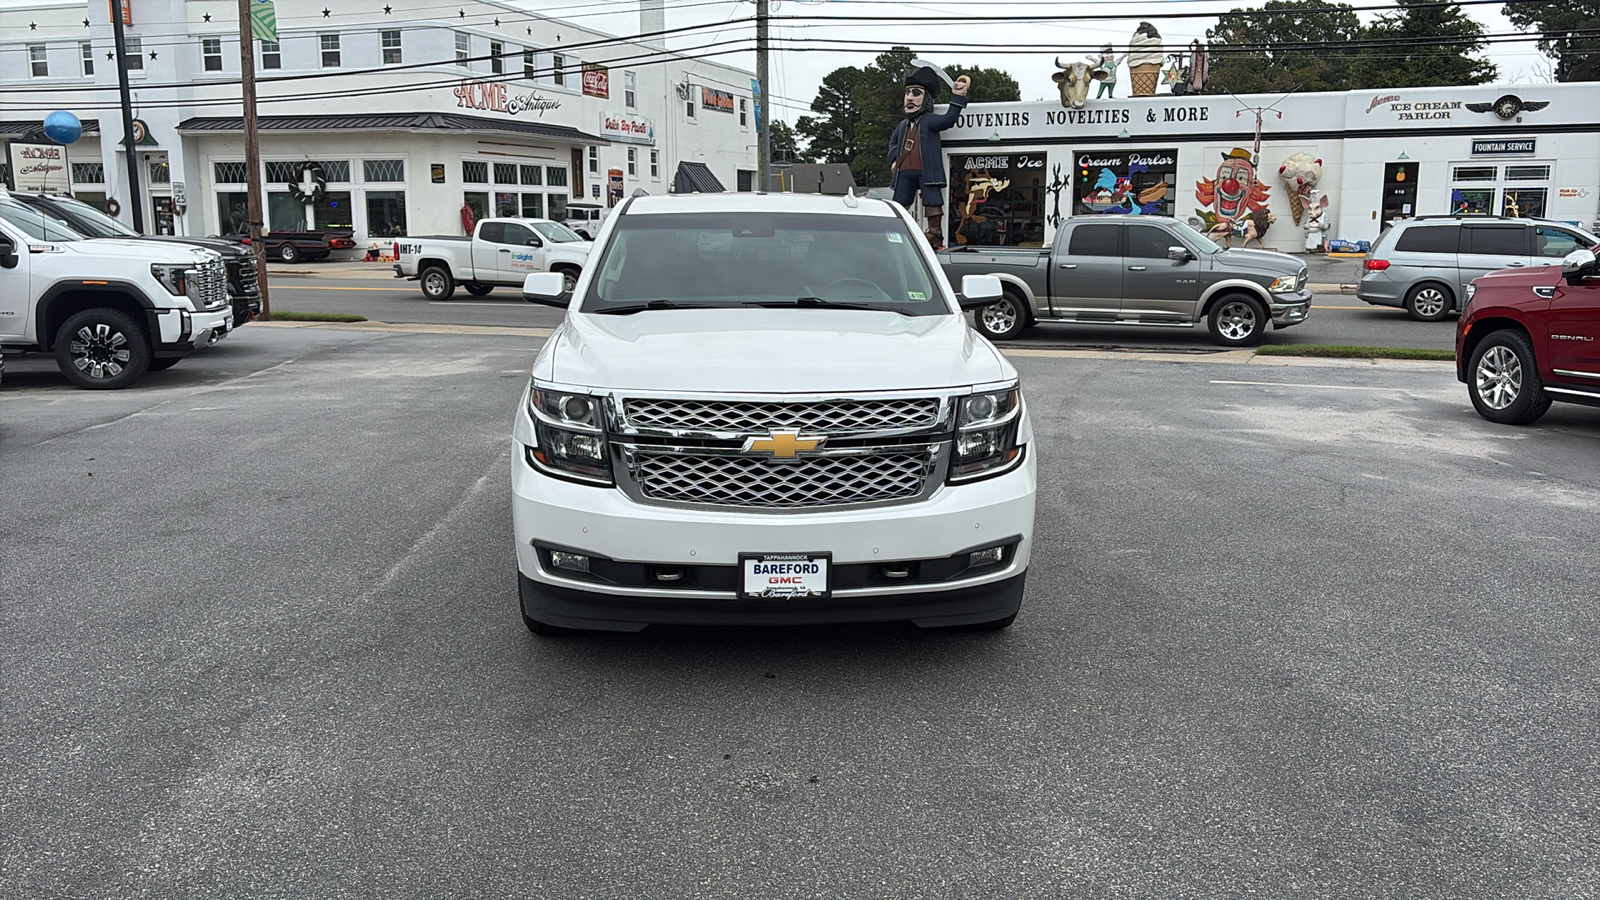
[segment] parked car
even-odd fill
[[[431,236],[403,238],[395,243],[395,277],[420,281],[423,295],[431,301],[449,300],[459,283],[473,296],[487,296],[495,286],[520,286],[529,273],[554,272],[562,275],[570,290],[586,263],[592,244],[561,224],[548,219],[528,218],[489,218],[478,221],[471,236]]]
[[[1466,306],[1466,286],[1478,277],[1500,269],[1547,265],[1560,261],[1574,249],[1592,249],[1600,240],[1576,227],[1550,221],[1489,216],[1423,216],[1394,223],[1379,235],[1365,258],[1356,296],[1370,304],[1404,308],[1417,321],[1437,321]]]
[[[197,349],[229,335],[232,325],[223,262],[215,251],[185,245],[114,239],[90,239],[0,191],[0,344],[9,350],[52,352],[64,377],[81,388],[116,389],[130,386],[151,370],[165,369]]]
[[[610,208],[595,204],[578,202],[568,204],[566,208],[566,217],[562,223],[586,240],[592,241],[597,237],[601,224],[610,212]]]
[[[1091,215],[1066,218],[1058,228],[1052,248],[1036,249],[963,246],[939,252],[938,259],[952,282],[967,274],[990,273],[1000,276],[1006,296],[975,315],[976,328],[991,340],[1010,340],[1038,322],[1190,328],[1206,322],[1214,341],[1225,346],[1249,346],[1260,342],[1269,323],[1280,329],[1305,321],[1313,295],[1306,289],[1307,266],[1297,258],[1283,253],[1223,248],[1183,222],[1168,217]]]
[[[255,256],[249,247],[237,241],[221,238],[158,236],[141,235],[122,222],[77,199],[62,195],[35,195],[18,193],[11,195],[14,199],[62,222],[83,235],[96,238],[120,238],[175,243],[202,247],[216,251],[221,255],[228,274],[228,292],[233,311],[233,327],[242,326],[260,314],[262,306]]]
[[[266,256],[285,263],[294,263],[326,259],[335,251],[356,249],[357,243],[347,232],[275,231],[263,234],[263,241],[266,247]],[[229,239],[251,244],[250,236],[243,234],[229,235]]]
[[[629,198],[611,215],[601,254],[568,292],[558,272],[526,276],[525,298],[571,309],[536,358],[513,428],[512,507],[522,616],[528,629],[544,635],[565,628],[637,630],[654,623],[783,624],[909,620],[921,626],[1007,627],[1020,609],[1031,549],[1037,476],[1033,434],[1015,369],[991,344],[974,336],[918,227],[893,203],[816,195],[729,193]],[[975,274],[962,284],[966,305],[986,304],[1000,295],[996,278]]]
[[[1497,272],[1474,280],[1469,288],[1469,302],[1456,327],[1457,378],[1466,384],[1475,409],[1487,420],[1507,424],[1528,424],[1541,417],[1555,400],[1600,407],[1600,269],[1594,249],[1583,249],[1570,252],[1559,265]]]

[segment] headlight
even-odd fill
[[[1275,293],[1291,293],[1297,290],[1297,285],[1298,276],[1294,275],[1277,277],[1269,287],[1269,291]]]
[[[1021,411],[1020,389],[1014,385],[1001,391],[976,393],[958,400],[957,428],[948,479],[953,483],[965,482],[1002,473],[1019,461],[1023,451],[1017,443],[1017,433]]]
[[[536,445],[527,449],[528,460],[534,465],[550,473],[587,482],[610,486],[613,481],[604,430],[601,399],[593,396],[533,387],[529,395],[529,411],[534,421]]]
[[[191,266],[178,264],[158,264],[150,265],[152,276],[158,281],[174,296],[186,296],[189,282],[188,275]]]
[[[1465,290],[1466,301],[1470,303],[1475,295],[1477,288],[1475,283],[1469,283]]]

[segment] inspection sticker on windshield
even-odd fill
[[[807,553],[803,554],[786,554],[740,555],[741,581],[739,599],[794,599],[825,598],[829,596],[829,571],[831,563],[831,553]]]
[[[889,241],[895,243],[903,243],[903,239],[901,235],[893,232],[890,232],[885,234]]]
[[[907,295],[910,300],[922,302],[927,299],[925,292],[915,291],[908,291]]]

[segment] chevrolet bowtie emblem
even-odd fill
[[[800,429],[780,429],[772,431],[768,437],[751,437],[746,440],[741,449],[745,452],[758,452],[769,453],[773,458],[786,459],[793,459],[800,453],[815,450],[824,443],[825,437],[800,437]]]

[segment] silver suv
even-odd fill
[[[1422,217],[1395,222],[1381,234],[1366,256],[1356,296],[1370,304],[1405,308],[1418,321],[1437,321],[1466,306],[1468,285],[1476,278],[1497,270],[1556,263],[1575,249],[1593,249],[1600,240],[1575,226],[1545,220],[1504,218],[1491,216]]]

